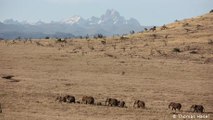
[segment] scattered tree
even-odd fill
[[[65,42],[66,44],[67,41],[65,39],[59,38],[58,37],[57,42]]]
[[[101,34],[98,34],[93,36],[95,39],[101,38],[103,38],[105,37]]]
[[[17,40],[21,40],[21,37],[20,36],[15,39]]]
[[[135,32],[136,31],[132,30],[131,29],[130,34],[134,34]]]
[[[150,31],[155,31],[156,30],[156,26],[152,26],[154,27],[150,28]]]
[[[161,30],[164,30],[169,28],[165,25],[164,24],[161,28]]]
[[[50,37],[46,36],[45,39],[50,39]]]
[[[84,37],[87,39],[89,39],[89,35],[88,34]]]

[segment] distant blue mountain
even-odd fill
[[[141,26],[139,22],[136,19],[132,18],[127,20],[116,11],[114,10],[107,10],[105,14],[98,18],[99,17],[94,17],[94,16],[88,19],[85,19],[79,16],[74,16],[68,19],[62,21],[56,22],[46,23],[41,21],[37,21],[39,22],[33,24],[29,24],[27,21],[21,22],[11,19],[6,20],[2,22],[0,22],[0,38],[11,39],[18,38],[16,37],[29,38],[41,38],[46,36],[50,36],[71,37],[78,36],[93,35],[100,33],[104,35],[108,36],[116,34],[125,34],[132,30],[136,31],[142,31],[144,28],[144,26]]]

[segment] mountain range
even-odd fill
[[[37,22],[32,24],[25,21],[20,22],[16,20],[10,19],[5,20],[2,22],[0,22],[0,38],[9,39],[13,39],[18,37],[27,38],[42,38],[46,36],[53,37],[69,37],[82,36],[99,34],[99,33],[108,36],[120,34],[125,34],[132,30],[136,31],[141,31],[147,26],[141,26],[139,22],[135,19],[133,18],[127,19],[119,14],[120,13],[115,10],[111,9],[112,10],[107,10],[105,14],[104,14],[99,17],[93,17],[86,19],[76,15],[68,19],[60,21],[47,23],[40,21]]]

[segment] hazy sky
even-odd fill
[[[114,9],[118,11],[121,15],[127,18],[131,17],[135,18],[143,25],[160,25],[172,22],[177,19],[179,20],[185,18],[189,18],[195,16],[201,15],[210,11],[213,7],[213,0],[0,0],[0,21],[11,18],[21,21],[26,20],[31,22],[35,22],[39,20],[47,22],[53,21],[57,21],[69,18],[75,15],[79,15],[85,18],[88,18],[92,16],[96,16],[98,17],[103,14],[104,14],[107,9]]]

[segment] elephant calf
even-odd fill
[[[138,108],[145,108],[145,102],[140,100],[136,100],[133,105],[134,109],[135,107]]]
[[[205,111],[204,107],[201,105],[192,105],[190,109],[191,111],[192,109],[194,113],[195,112],[200,113],[198,112],[203,113]]]
[[[171,107],[173,111],[174,109],[176,112],[176,109],[180,111],[180,110],[182,106],[180,103],[171,102],[168,107],[170,109]]]
[[[91,96],[83,96],[82,99],[82,103],[85,104],[94,104],[95,103],[95,99]]]

